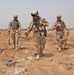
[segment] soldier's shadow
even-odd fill
[[[43,57],[51,57],[55,55],[56,54],[50,53],[44,53]]]
[[[69,50],[74,47],[74,44],[68,43],[66,47],[63,49],[61,50]]]
[[[67,51],[71,49],[70,47],[65,47],[64,49],[63,47],[61,51]],[[59,48],[56,49],[59,50]]]
[[[0,50],[0,54],[1,53],[6,50],[14,50],[14,48],[4,48]],[[28,48],[25,47],[21,47],[16,50],[24,50]]]
[[[71,48],[68,47],[63,48],[65,49],[61,49],[64,50],[69,50]]]
[[[28,49],[25,47],[21,47],[18,49],[23,50]]]
[[[4,52],[2,51],[10,50],[14,50],[14,48],[4,48],[0,50],[0,53]]]

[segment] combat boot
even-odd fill
[[[62,49],[60,46],[58,50],[61,51]]]
[[[35,57],[35,59],[39,60],[40,59],[40,55],[38,53]]]
[[[33,58],[37,59],[38,60],[39,60],[40,56],[38,53],[34,53]]]

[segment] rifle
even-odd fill
[[[67,39],[68,41],[69,32],[68,30],[67,33]]]
[[[47,31],[45,27],[44,28],[44,36],[47,37]]]

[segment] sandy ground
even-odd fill
[[[54,37],[54,31],[48,30],[48,36],[46,38],[46,42],[47,40],[46,46],[44,52],[44,56],[40,58],[40,60],[33,59],[27,60],[27,57],[31,56],[35,52],[34,41],[32,35],[32,31],[30,34],[24,42],[21,47],[19,51],[17,52],[12,60],[16,62],[14,66],[14,64],[8,67],[7,65],[6,67],[6,63],[5,61],[11,58],[11,57],[16,50],[14,48],[13,50],[13,45],[11,44],[9,47],[8,42],[9,37],[7,33],[7,30],[3,31],[1,31],[0,38],[0,46],[2,50],[2,52],[0,54],[0,75],[74,75],[74,30],[70,30],[70,33],[68,37],[68,45],[65,47],[67,48],[59,52],[57,49],[58,47],[57,43]],[[22,32],[20,40],[19,44],[20,42],[21,44],[21,41],[25,38],[24,31],[23,29]],[[12,43],[12,41],[10,38],[11,42]]]

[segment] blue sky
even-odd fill
[[[39,15],[44,18],[46,18],[46,19],[49,23],[49,27],[47,28],[51,28],[54,23],[56,20],[56,16],[58,15],[62,15],[62,20],[64,20],[66,24],[69,28],[74,28],[74,0],[1,0],[0,3],[0,29],[4,28],[2,29],[8,28],[8,25],[11,20],[13,20],[13,15],[16,15],[17,14],[19,18],[17,19],[19,19],[21,23],[21,27],[23,28],[27,28],[28,27],[30,22],[32,19],[31,15],[30,15],[33,10],[37,10],[39,11]]]

